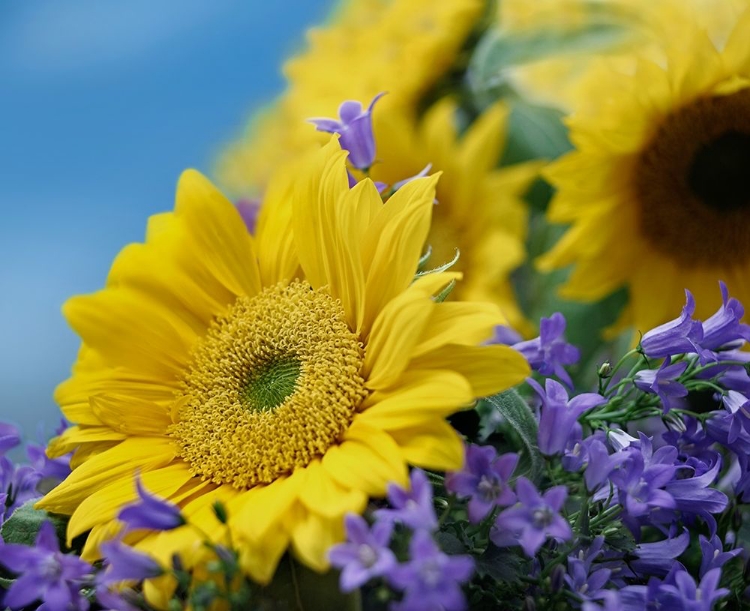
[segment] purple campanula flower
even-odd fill
[[[494,447],[486,446],[468,445],[465,450],[466,456],[465,465],[462,471],[451,473],[446,477],[445,484],[447,490],[459,496],[470,498],[468,505],[468,515],[471,522],[478,523],[488,515],[494,507],[511,505],[515,502],[516,496],[508,485],[508,481],[518,462],[518,455],[513,453],[505,454],[499,457]]]
[[[561,313],[557,312],[548,318],[541,318],[540,325],[540,337],[514,344],[513,348],[522,353],[534,370],[545,376],[557,375],[568,387],[572,388],[572,381],[564,366],[577,363],[580,358],[580,351],[574,346],[565,341],[564,333],[566,326],[566,320]]]
[[[632,553],[636,558],[627,563],[628,568],[632,569],[633,573],[628,572],[628,577],[634,577],[646,578],[650,576],[666,576],[674,565],[676,560],[688,547],[690,543],[690,533],[684,529],[678,536],[669,536],[665,539],[657,542],[643,543],[636,545]]]
[[[375,104],[385,93],[380,93],[373,98],[368,107],[364,111],[361,102],[349,100],[342,103],[339,107],[339,120],[327,118],[312,118],[307,120],[315,125],[318,131],[340,134],[339,141],[341,148],[349,152],[349,160],[352,166],[363,171],[369,170],[375,160],[375,143],[372,124],[372,111]]]
[[[389,547],[393,526],[392,522],[376,522],[371,530],[362,516],[351,513],[345,517],[345,524],[347,535],[347,542],[333,546],[329,552],[329,560],[333,566],[342,570],[340,578],[340,588],[342,592],[349,592],[363,585],[373,578],[388,575],[397,563],[395,556]]]
[[[615,470],[628,459],[630,453],[623,451],[617,451],[612,454],[609,453],[605,444],[599,439],[593,439],[587,445],[587,451],[588,457],[587,466],[584,475],[584,479],[587,489],[591,492],[595,491],[604,484]]]
[[[10,586],[5,595],[4,605],[14,610],[23,608],[38,600],[42,600],[47,611],[85,611],[88,607],[88,601],[80,595],[80,586],[86,578],[90,576],[92,569],[90,565],[74,555],[61,553],[54,526],[47,520],[42,525],[38,533],[33,547],[24,545],[0,543],[0,565],[20,575]]]
[[[470,578],[474,570],[474,562],[470,556],[449,556],[442,552],[429,533],[417,530],[410,541],[410,559],[408,563],[397,566],[390,572],[389,581],[396,588],[404,591],[404,599],[390,607],[394,611],[461,611],[466,609],[466,601],[460,586]]]
[[[113,587],[96,584],[96,599],[102,607],[108,611],[141,611],[143,607],[141,605],[140,596],[133,588],[124,588],[117,586]]]
[[[662,434],[662,438],[667,444],[678,448],[678,461],[693,468],[695,474],[699,475],[711,469],[720,458],[719,453],[710,447],[714,442],[707,434],[702,425],[695,418],[684,415],[679,423],[685,430],[669,430]]]
[[[516,330],[509,326],[503,325],[497,325],[494,330],[492,339],[487,342],[490,344],[498,344],[511,346],[519,343],[523,341],[523,337]]]
[[[681,477],[668,482],[665,487],[665,491],[671,495],[675,502],[675,509],[681,513],[683,518],[693,515],[702,516],[708,523],[712,522],[710,515],[724,512],[729,502],[728,497],[721,491],[710,486],[718,479],[722,464],[718,459],[710,469],[700,474],[689,477],[684,476],[684,472],[692,472],[693,468],[687,465],[680,467]]]
[[[236,202],[236,207],[241,217],[244,222],[249,233],[254,235],[256,230],[258,217],[262,203],[260,199],[254,198],[250,199],[241,199]]]
[[[710,539],[702,535],[699,535],[699,540],[702,556],[701,564],[699,572],[699,577],[703,577],[709,570],[715,569],[719,569],[727,562],[742,552],[742,550],[738,548],[725,552],[723,543],[715,533]]]
[[[0,456],[9,450],[19,445],[20,443],[20,432],[18,428],[8,423],[0,422]]]
[[[717,568],[708,571],[701,579],[698,585],[694,579],[685,569],[675,571],[671,580],[666,579],[660,588],[663,595],[664,609],[683,609],[691,611],[712,611],[715,602],[729,594],[729,589],[718,587],[721,576],[721,569]]]
[[[185,524],[185,520],[180,511],[179,507],[148,492],[144,487],[138,475],[135,481],[139,500],[122,508],[118,515],[118,519],[125,523],[131,529],[145,529],[161,531],[165,531],[174,529]]]
[[[164,573],[164,569],[152,558],[145,554],[141,553],[117,540],[100,543],[100,550],[107,563],[107,569],[97,575],[97,583],[105,586],[123,581],[139,581],[160,576]]]
[[[727,433],[727,440],[730,444],[734,443],[742,430],[750,434],[750,400],[742,394],[736,391],[731,390],[722,396],[722,402],[731,416],[729,423],[729,429]]]
[[[579,417],[586,411],[606,402],[606,398],[594,393],[587,393],[579,395],[569,401],[565,388],[557,381],[550,379],[546,380],[544,389],[530,377],[527,381],[541,398],[542,404],[538,432],[538,443],[539,449],[543,454],[550,455],[560,454],[564,452]]]
[[[686,303],[679,318],[675,319],[646,332],[641,339],[640,346],[646,356],[650,358],[663,358],[683,353],[694,352],[700,353],[701,349],[699,345],[703,338],[703,328],[700,321],[693,320],[692,316],[695,310],[695,301],[690,291],[686,290]]]
[[[0,492],[7,494],[5,506],[0,506],[0,522],[3,522],[3,509],[4,511],[4,518],[8,518],[15,510],[26,502],[41,496],[37,489],[41,476],[31,465],[14,465],[7,456],[0,456]]]
[[[593,600],[585,601],[582,606],[582,611],[623,611],[623,607],[621,602],[619,592],[612,590],[601,590]]]
[[[663,488],[676,476],[676,468],[674,464],[677,454],[676,448],[669,446],[662,447],[652,454],[650,442],[647,447],[636,448],[634,444],[621,451],[627,455],[627,460],[623,461],[615,471],[610,474],[609,479],[617,488],[620,503],[628,517],[635,518],[648,515],[653,509],[675,509],[676,500]]]
[[[414,530],[426,530],[431,531],[437,528],[438,523],[433,504],[433,494],[432,487],[425,473],[419,469],[413,469],[410,476],[410,490],[408,491],[395,484],[389,484],[388,488],[387,497],[392,509],[381,509],[374,512],[374,516],[378,520],[400,522]]]
[[[664,414],[668,413],[672,406],[672,399],[687,397],[688,392],[687,388],[676,380],[688,367],[688,361],[681,361],[677,363],[671,364],[671,357],[665,359],[661,366],[658,370],[644,370],[637,372],[634,382],[635,386],[645,392],[657,395],[662,402]]]
[[[528,556],[533,557],[548,537],[554,537],[568,541],[572,536],[572,531],[569,523],[559,515],[568,494],[566,486],[556,486],[546,491],[542,496],[528,479],[520,476],[515,484],[518,503],[499,514],[490,534],[490,538],[498,547],[502,547],[516,544],[520,545]]]
[[[609,581],[612,573],[611,569],[601,567],[593,570],[593,563],[601,554],[604,543],[604,536],[597,536],[584,554],[583,549],[576,555],[568,557],[568,571],[564,578],[570,590],[578,594],[581,599],[585,601],[600,599],[604,588]]]
[[[737,347],[746,341],[750,340],[750,326],[740,322],[744,315],[744,309],[741,303],[735,298],[729,298],[728,290],[724,282],[719,281],[722,297],[722,305],[716,313],[703,322],[703,337],[699,345],[706,351],[701,353],[702,359],[716,360],[718,356],[709,353],[723,349],[731,349]]]

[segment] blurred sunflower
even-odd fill
[[[248,233],[237,209],[198,173],[188,170],[179,181],[175,211],[151,218],[145,244],[130,245],[116,258],[103,291],[71,299],[63,310],[84,343],[72,377],[58,388],[57,398],[66,417],[76,424],[50,444],[51,456],[75,450],[72,475],[38,503],[44,509],[70,516],[68,538],[90,531],[82,557],[97,559],[99,544],[119,531],[118,509],[135,498],[134,473],[139,472],[147,489],[179,505],[189,524],[168,532],[134,531],[128,542],[165,563],[177,552],[189,568],[200,561],[202,533],[225,545],[230,539],[240,551],[243,570],[261,584],[269,581],[282,554],[290,546],[300,561],[317,570],[327,569],[326,550],[343,537],[343,514],[363,511],[369,497],[384,495],[388,482],[407,484],[407,464],[441,470],[459,468],[463,458],[462,440],[443,418],[475,400],[520,382],[529,372],[523,357],[504,346],[480,346],[503,318],[496,305],[436,302],[433,296],[461,274],[443,271],[413,280],[430,223],[437,177],[414,179],[383,203],[371,179],[349,190],[344,153],[334,140],[305,161],[296,176],[283,171],[269,187],[255,238]],[[216,519],[211,505],[220,499],[230,518],[225,526]]]
[[[643,331],[669,319],[684,301],[684,287],[694,292],[699,317],[710,314],[718,280],[722,278],[741,301],[750,301],[750,284],[747,279],[750,262],[750,184],[747,171],[750,160],[750,17],[750,8],[740,18],[721,51],[698,24],[672,17],[664,50],[667,60],[663,67],[636,56],[634,74],[599,70],[577,112],[569,119],[570,137],[576,149],[549,167],[545,174],[557,189],[548,217],[554,223],[572,223],[572,227],[539,262],[540,269],[548,270],[576,264],[560,294],[569,299],[596,300],[624,285],[629,289],[630,301],[621,321]]]
[[[414,113],[421,100],[456,63],[462,46],[485,12],[485,0],[352,0],[344,3],[328,25],[309,32],[309,49],[285,63],[284,72],[288,81],[287,91],[251,121],[247,133],[224,152],[216,169],[219,183],[235,197],[256,197],[261,194],[275,168],[315,144],[326,140],[311,128],[305,119],[315,116],[334,116],[341,99],[369,100],[382,91],[389,92],[378,107],[384,111],[399,109]]]
[[[430,163],[432,169],[443,172],[443,179],[438,183],[432,221],[427,243],[432,250],[430,265],[438,265],[451,261],[459,250],[460,256],[454,268],[464,273],[463,281],[456,289],[457,299],[489,301],[499,304],[510,325],[527,336],[533,331],[519,309],[508,275],[524,262],[528,208],[521,199],[541,167],[541,162],[531,162],[498,169],[497,165],[505,146],[508,110],[504,104],[496,104],[482,113],[460,136],[457,125],[457,106],[451,99],[443,99],[428,109],[419,123],[404,113],[375,113],[375,132],[379,161],[372,166],[370,176],[389,185],[417,173]]]
[[[661,0],[655,3],[651,0],[539,0],[535,2],[524,0],[503,0],[498,7],[498,31],[521,46],[528,45],[529,52],[515,65],[507,69],[504,76],[518,92],[540,104],[568,109],[575,108],[587,91],[584,81],[592,79],[592,66],[603,60],[622,71],[632,71],[634,64],[633,51],[659,62],[663,56],[659,47],[665,21],[670,22],[673,12],[701,23],[716,44],[723,45],[739,14],[750,4],[750,0]]]

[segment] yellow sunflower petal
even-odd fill
[[[460,436],[447,422],[440,420],[435,420],[417,427],[395,430],[390,433],[399,447],[405,460],[413,465],[434,470],[457,470],[461,468],[464,458],[464,446]]]
[[[365,410],[358,417],[360,422],[386,430],[409,427],[438,418],[444,417],[471,403],[474,398],[468,380],[457,373],[447,370],[438,371],[434,370],[421,371],[415,370],[406,374],[396,389],[384,392],[376,392],[367,399]]]
[[[117,479],[133,476],[136,471],[145,472],[164,467],[173,461],[176,455],[174,444],[170,439],[157,437],[129,437],[113,448],[91,458],[75,469],[69,477],[39,501],[36,506],[51,512],[69,514],[90,495]]]
[[[340,445],[329,448],[322,460],[322,464],[328,474],[342,487],[360,490],[371,496],[384,496],[389,482],[405,485],[407,478],[407,469],[397,445],[387,433],[365,423],[358,417],[347,432],[345,441]]]
[[[204,262],[214,276],[236,295],[256,295],[260,290],[260,276],[253,242],[235,206],[224,197],[204,176],[193,170],[183,172],[178,184],[175,211],[176,216],[185,220],[190,229],[190,234],[200,252],[207,257]]]
[[[506,346],[472,346],[448,344],[414,359],[409,366],[422,370],[426,369],[449,370],[459,373],[471,384],[473,396],[485,397],[521,383],[531,372],[526,360],[516,351]]]

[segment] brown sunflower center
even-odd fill
[[[342,305],[323,290],[314,290],[304,281],[267,288],[254,298],[240,298],[226,315],[216,320],[196,349],[176,403],[180,406],[178,422],[169,430],[193,473],[216,483],[228,483],[239,489],[269,483],[320,456],[339,439],[351,422],[356,408],[366,395],[361,370],[365,353],[357,336],[347,326]]]
[[[712,265],[732,264],[750,258],[750,120],[750,89],[744,89],[732,94],[701,98],[675,111],[663,121],[649,145],[637,159],[635,169],[635,195],[639,205],[641,230],[653,247],[685,265],[701,264]]]

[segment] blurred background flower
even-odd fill
[[[187,166],[209,171],[217,152],[244,124],[250,112],[282,91],[281,62],[302,46],[305,29],[324,20],[333,5],[333,0],[208,3],[198,0],[159,4],[143,0],[104,5],[93,0],[69,0],[65,2],[3,3],[0,7],[0,213],[0,418],[15,422],[32,436],[38,423],[45,422],[49,433],[59,417],[51,395],[56,384],[67,377],[79,343],[59,312],[66,297],[102,287],[113,255],[126,243],[142,239],[145,216],[172,208],[177,175]]]

